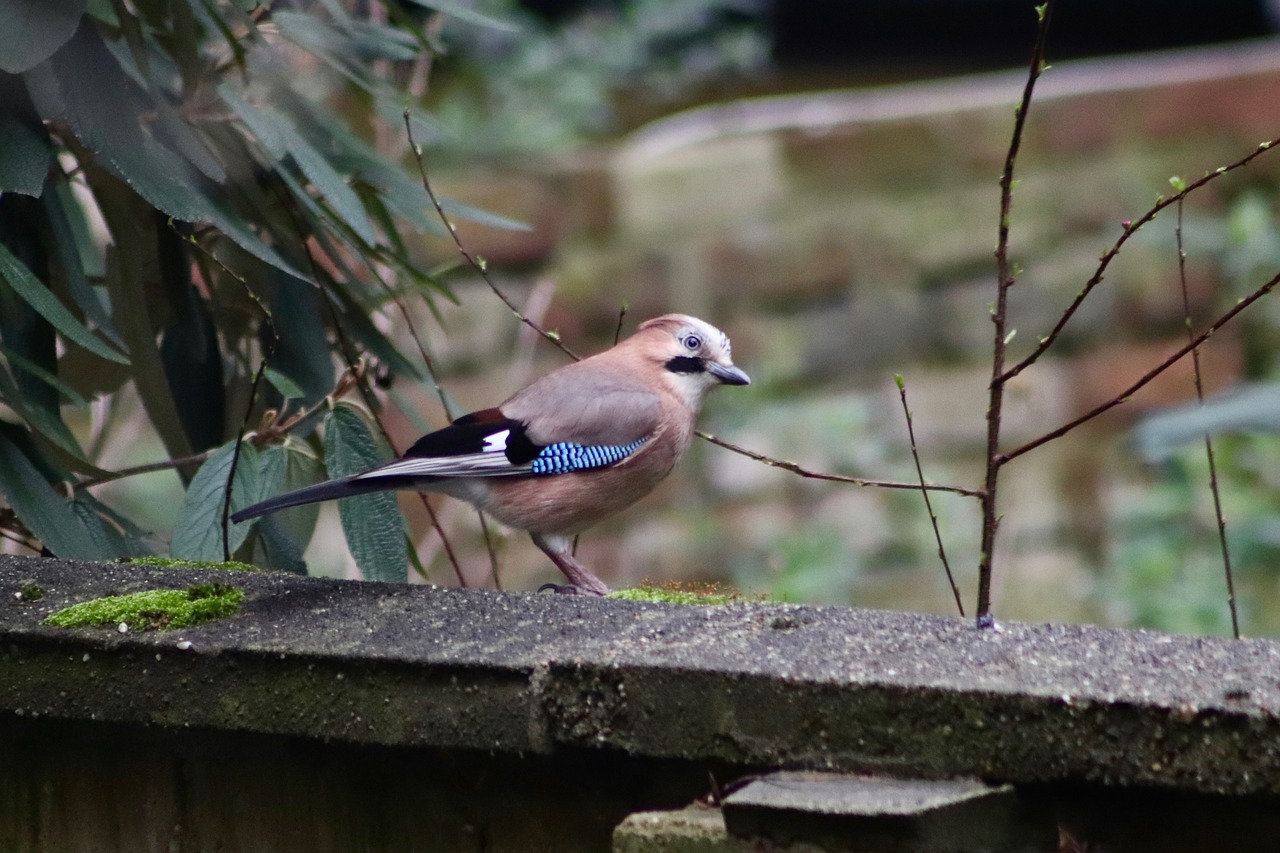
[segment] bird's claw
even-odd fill
[[[557,594],[570,594],[575,595],[584,593],[579,587],[573,584],[559,584],[548,582],[539,586],[537,591],[540,593],[549,590]]]

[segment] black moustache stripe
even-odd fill
[[[666,369],[674,373],[689,374],[705,372],[705,362],[701,358],[690,356],[678,356],[670,359],[665,363]]]

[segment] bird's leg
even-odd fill
[[[568,579],[576,592],[600,596],[606,595],[609,591],[608,587],[588,569],[574,558],[570,551],[571,541],[568,537],[554,536],[546,536],[535,533],[531,535],[534,542],[552,561]]]

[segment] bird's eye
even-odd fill
[[[701,348],[702,344],[700,337],[695,334],[690,334],[684,338],[683,342],[686,348],[692,351],[695,351]]]

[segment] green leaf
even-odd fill
[[[281,117],[270,111],[256,107],[244,100],[230,84],[224,83],[218,87],[219,94],[227,105],[231,108],[253,135],[266,153],[275,161],[282,160],[288,152],[285,136],[289,128]]]
[[[131,357],[131,372],[137,391],[149,418],[171,458],[189,456],[192,451],[175,404],[156,342],[148,298],[143,284],[158,268],[154,231],[156,218],[144,201],[118,182],[94,167],[86,167],[86,174],[115,245],[108,250],[107,284],[120,332],[128,346]]]
[[[32,274],[5,245],[0,244],[0,276],[36,311],[42,316],[66,338],[104,358],[122,364],[129,364],[128,358],[110,347],[96,336],[67,310],[51,291]]]
[[[488,28],[506,32],[520,32],[520,27],[515,23],[504,19],[479,12],[454,0],[411,0],[416,4],[457,18],[461,21]]]
[[[171,555],[177,559],[219,561],[224,558],[223,541],[223,512],[227,486],[236,445],[234,440],[220,447],[200,468],[192,480],[175,524]],[[242,443],[231,500],[231,512],[251,505],[264,497],[257,450],[247,443]],[[244,541],[250,531],[250,525],[237,525],[227,522],[227,549],[233,553]]]
[[[373,244],[376,239],[373,227],[356,193],[326,159],[302,137],[295,134],[286,138],[289,153],[293,161],[329,204],[337,216],[367,244]]]
[[[101,333],[120,349],[124,349],[124,344],[103,304],[87,278],[90,273],[84,266],[85,248],[81,241],[87,241],[96,263],[98,259],[97,247],[93,243],[83,219],[82,213],[74,202],[69,200],[70,193],[64,192],[65,184],[59,181],[41,197],[48,219],[58,262],[66,277],[68,289],[76,304],[87,318],[93,321]],[[105,276],[105,269],[97,268],[95,274]],[[78,227],[86,229],[84,235],[78,234]],[[69,201],[74,209],[68,210]]]
[[[43,119],[67,124],[79,141],[95,155],[95,160],[124,182],[152,206],[178,221],[210,223],[250,254],[271,265],[302,278],[308,278],[248,227],[244,216],[230,206],[225,191],[147,130],[161,107],[129,79],[93,27],[85,27],[48,62],[35,67],[24,76],[33,100]]]
[[[179,234],[172,228],[160,227],[156,229],[161,286],[168,312],[168,321],[163,330],[160,355],[169,389],[189,445],[200,452],[222,442],[226,408],[224,381],[224,365],[217,334],[208,304],[201,297],[191,275],[191,266]]]
[[[421,47],[412,34],[398,28],[365,21],[351,20],[345,25],[354,45],[364,59],[384,58],[401,61],[415,60],[421,53]]]
[[[278,161],[288,155],[343,222],[368,244],[374,243],[376,236],[367,214],[357,194],[323,154],[296,130],[288,120],[271,110],[257,107],[247,102],[230,85],[224,84],[219,89],[219,93],[257,140],[271,158]]]
[[[265,561],[268,567],[300,575],[308,575],[308,568],[303,555],[303,549],[284,532],[278,518],[274,516],[268,516],[258,520],[256,528],[264,554]]]
[[[0,434],[0,488],[17,517],[37,536],[49,551],[64,559],[103,560],[117,556],[86,527],[84,520],[73,510],[69,500],[56,491],[22,451],[4,435]]]
[[[408,560],[404,520],[393,492],[378,492],[339,500],[339,513],[350,551],[366,580],[390,582],[407,582]],[[325,418],[324,446],[330,477],[337,478],[358,473],[382,461],[383,456],[361,413],[351,404],[338,403]]]
[[[154,554],[152,544],[161,544],[153,534],[140,528],[131,520],[100,501],[87,491],[80,491],[72,501],[72,507],[82,519],[93,518],[86,525],[96,524],[101,533],[100,537],[114,557],[144,557]]]
[[[281,395],[286,401],[301,399],[304,394],[302,388],[285,374],[275,368],[267,367],[264,371],[264,376],[268,381]]]
[[[48,450],[64,464],[73,470],[93,476],[102,476],[108,473],[89,462],[74,436],[63,421],[56,405],[45,406],[34,395],[23,394],[4,371],[0,370],[0,397],[22,420],[27,426],[48,443]]]
[[[441,207],[448,216],[505,230],[520,231],[529,231],[533,229],[529,224],[497,214],[452,199],[441,199]]]
[[[269,276],[271,286],[268,303],[273,316],[281,319],[277,327],[280,337],[268,373],[273,385],[288,398],[298,399],[310,407],[332,390],[335,378],[333,359],[321,310],[322,295],[318,289],[296,278],[273,271]],[[294,388],[286,389],[270,375],[274,372],[284,375]]]
[[[72,387],[44,368],[10,348],[0,342],[0,352],[10,363],[19,367],[57,391],[74,405],[81,406],[87,405],[88,401]]]
[[[299,553],[311,539],[318,520],[320,508],[318,504],[307,504],[282,510],[257,520],[260,527],[267,521],[271,522],[274,531],[263,531],[263,539],[270,558],[274,559],[273,547],[281,544],[267,540],[276,532],[295,544]],[[290,439],[280,448],[285,458],[283,478],[276,491],[269,491],[267,495],[290,491],[320,482],[325,476],[324,466],[306,444]]]
[[[41,195],[47,173],[53,161],[53,150],[23,87],[17,77],[2,77],[0,81],[0,153],[0,192],[14,192],[36,197]]]
[[[86,7],[88,0],[8,0],[0,5],[0,70],[12,74],[22,73],[47,59],[73,36]]]
[[[104,255],[94,236],[84,211],[67,182],[60,179],[54,183],[52,195],[58,200],[56,206],[65,217],[72,233],[79,256],[80,266],[86,276],[99,279],[105,277],[105,268]],[[46,204],[52,204],[46,196]]]
[[[274,568],[305,575],[307,570],[300,542],[304,544],[309,540],[317,511],[311,514],[311,526],[301,538],[294,538],[295,519],[289,518],[290,513],[282,511],[256,520],[255,528],[265,555],[267,565]],[[284,446],[275,445],[260,453],[260,470],[264,495],[272,495],[295,488],[289,481],[289,469],[294,453],[290,453]],[[312,458],[318,473],[319,464]],[[311,510],[319,510],[314,505]]]

